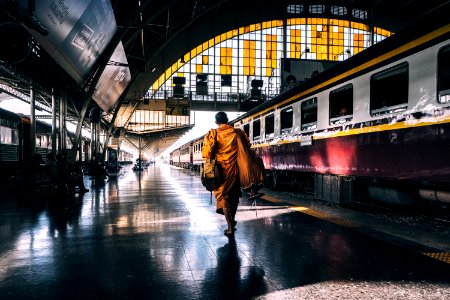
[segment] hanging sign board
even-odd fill
[[[125,89],[131,80],[131,75],[122,42],[120,42],[116,48],[101,76],[97,84],[92,98],[105,112],[109,112],[115,105],[118,99]]]
[[[88,76],[94,64],[111,40],[117,29],[117,27],[111,4],[109,0],[79,0],[75,1],[65,0],[40,0],[35,2],[35,9],[33,13],[38,22],[42,23],[48,30],[48,35],[43,35],[33,28],[29,28],[30,33],[67,73],[75,80],[80,83]],[[29,0],[19,0],[19,7],[23,10],[28,10],[28,4]]]
[[[183,116],[189,116],[190,114],[189,100],[187,99],[168,99],[166,102],[166,115]]]

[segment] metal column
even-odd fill
[[[31,83],[30,92],[30,120],[30,149],[31,157],[33,157],[36,152],[36,117],[35,112],[36,102],[35,98],[34,91],[33,83]]]
[[[52,143],[51,148],[52,146],[52,152],[55,153],[57,152],[57,126],[56,119],[57,115],[56,100],[54,93],[55,93],[54,88],[52,88],[52,94],[51,98],[52,104]]]
[[[59,143],[59,150],[61,151],[66,149],[67,142],[66,141],[66,132],[67,132],[66,128],[67,108],[66,104],[67,102],[65,92],[62,92],[60,96],[59,111],[59,132],[60,136]]]

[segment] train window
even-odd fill
[[[247,136],[248,138],[249,136],[249,135],[250,129],[249,131],[250,127],[249,124],[245,124],[243,127],[243,130]]]
[[[407,108],[408,98],[408,92],[409,68],[408,63],[402,63],[402,64],[379,73],[372,76],[370,86],[370,105],[371,115],[374,116],[389,113],[393,113],[405,110]]]
[[[1,144],[11,144],[11,129],[7,127],[1,126],[0,127],[0,140]]]
[[[308,130],[315,129],[317,125],[317,98],[313,98],[302,102],[301,107],[301,130]]]
[[[43,137],[39,135],[37,135],[36,138],[36,147],[42,147],[43,145],[42,146],[42,141]]]
[[[450,46],[444,47],[446,48],[441,49],[438,55],[438,101],[441,103],[446,103],[450,102]]]
[[[353,84],[349,84],[335,90],[331,91],[329,96],[330,118],[330,124],[337,124],[344,123],[350,121],[353,117]]]
[[[291,133],[293,125],[293,108],[291,107],[289,107],[282,110],[281,109],[280,116],[280,120],[281,132],[282,134]]]
[[[259,118],[258,120],[253,121],[253,136],[252,134],[253,140],[258,140],[260,137],[261,122]]]
[[[20,144],[19,143],[19,134],[17,129],[11,129],[11,144],[16,145]]]
[[[274,114],[272,114],[265,117],[265,137],[268,138],[274,137]]]

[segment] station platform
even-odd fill
[[[52,206],[45,191],[38,192],[32,199],[21,191],[2,191],[0,205],[0,299],[294,299],[450,299],[450,238],[402,225],[394,226],[378,218],[372,218],[306,199],[299,199],[287,194],[266,192],[266,196],[253,202],[242,198],[236,217],[237,230],[233,238],[229,238],[223,234],[226,224],[224,217],[215,213],[215,203],[210,204],[210,194],[203,187],[198,176],[192,171],[157,163],[140,172],[124,167],[124,174],[115,179],[96,181],[85,175],[85,185],[90,191],[73,199],[69,205]]]

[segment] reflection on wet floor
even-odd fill
[[[0,205],[0,293],[2,299],[44,298],[49,299],[90,299],[94,298],[115,299],[249,299],[261,296],[288,297],[288,291],[299,289],[306,295],[308,287],[318,290],[320,284],[377,286],[369,283],[408,283],[410,288],[420,284],[449,294],[450,266],[449,265],[369,237],[347,228],[297,212],[289,207],[275,204],[259,199],[254,204],[242,199],[237,216],[237,230],[234,238],[229,239],[222,234],[226,224],[223,216],[215,214],[214,206],[209,205],[210,194],[202,186],[198,177],[191,171],[174,168],[164,164],[156,164],[141,172],[127,168],[123,176],[115,179],[93,182],[85,176],[85,185],[91,190],[69,206],[53,206],[43,194],[26,200],[14,193],[1,198]]]

